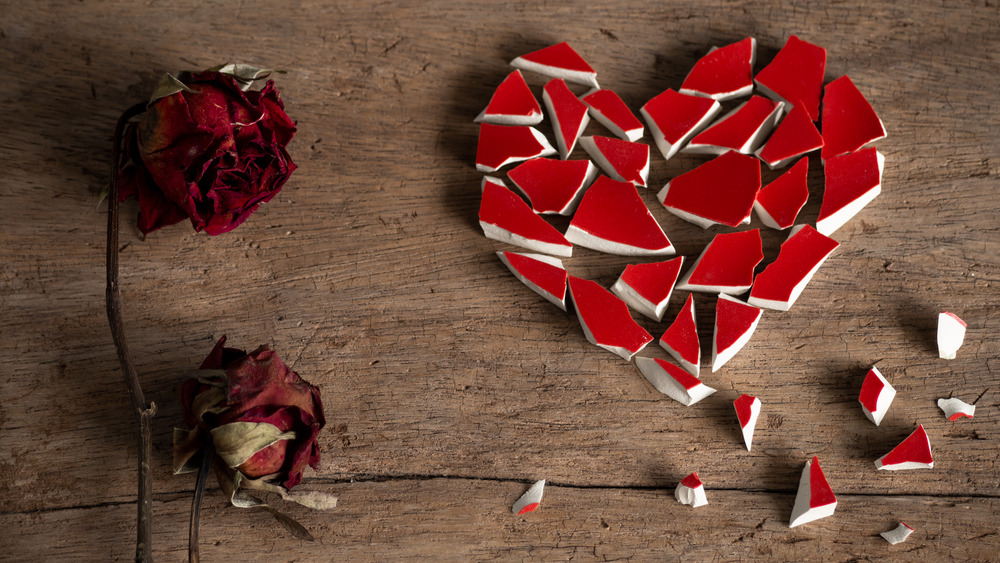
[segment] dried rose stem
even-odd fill
[[[198,534],[200,523],[200,512],[206,480],[211,467],[212,462],[215,452],[211,443],[202,449],[203,456],[197,477],[196,483],[195,494],[193,498],[189,526],[189,544],[188,548],[189,556],[189,563],[199,563],[200,559]]]
[[[121,144],[124,128],[127,122],[144,111],[147,104],[143,103],[134,106],[125,111],[117,121],[113,139],[110,185],[107,197],[109,202],[107,236],[106,276],[107,281],[106,296],[107,314],[117,353],[129,394],[132,408],[138,424],[137,436],[139,449],[138,480],[137,531],[135,561],[147,563],[152,561],[151,537],[152,487],[151,462],[152,446],[151,420],[156,412],[156,403],[146,403],[124,331],[118,281],[118,213],[119,209],[118,194],[118,172]]]

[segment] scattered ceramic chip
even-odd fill
[[[755,330],[762,315],[762,310],[742,302],[725,294],[720,294],[717,301],[716,314],[713,339],[712,366],[712,371],[715,372],[731,359],[736,353],[746,345]]]
[[[783,311],[789,310],[819,268],[839,245],[836,241],[820,233],[807,224],[794,227],[785,242],[781,244],[778,257],[755,278],[748,302],[757,307]]]
[[[628,305],[638,312],[657,321],[661,321],[683,262],[683,256],[666,261],[641,264],[629,264],[610,290],[618,296]]]
[[[616,180],[630,182],[637,186],[646,187],[650,162],[648,145],[615,138],[599,136],[580,137],[580,144],[597,164],[604,170],[607,175]]]
[[[721,108],[718,101],[707,98],[679,93],[671,89],[667,89],[649,101],[641,108],[640,112],[649,128],[654,141],[665,159],[669,159],[685,146],[687,142],[706,126],[717,115]]]
[[[477,171],[488,173],[493,172],[509,164],[542,156],[548,156],[556,153],[556,149],[551,146],[543,134],[533,127],[525,126],[507,126],[482,123],[480,126],[476,160]]]
[[[761,184],[760,163],[757,159],[734,151],[730,151],[707,162],[688,172],[674,178],[658,193],[657,198],[666,209],[681,218],[705,229],[717,223],[733,227],[749,222],[755,199]]]
[[[820,117],[819,109],[826,62],[826,49],[801,40],[793,34],[770,63],[756,75],[755,82],[759,91],[773,99],[791,104],[797,102],[802,103],[813,121],[817,121]]]
[[[772,169],[782,168],[797,157],[822,148],[824,144],[824,138],[817,129],[803,104],[797,103],[782,120],[766,142],[755,154]]]
[[[617,354],[628,361],[654,338],[633,320],[625,303],[595,282],[590,280],[569,276],[569,289],[581,324],[587,340],[596,345]]]
[[[619,138],[630,141],[636,141],[644,135],[644,128],[642,124],[635,116],[625,103],[613,90],[599,89],[585,95],[581,100],[589,106],[591,116]]]
[[[954,421],[964,417],[973,419],[975,411],[975,406],[964,402],[956,398],[939,398],[937,402],[938,407],[943,411],[945,415],[949,420]]]
[[[837,500],[819,464],[818,457],[813,456],[812,460],[807,461],[801,476],[798,489],[789,524],[790,528],[833,515],[837,505]]]
[[[568,87],[563,79],[556,78],[548,82],[543,89],[543,99],[548,113],[551,118],[559,152],[562,159],[566,159],[573,150],[578,139],[589,122],[588,107],[576,97]]]
[[[693,295],[689,294],[682,308],[672,323],[663,334],[659,340],[660,346],[664,349],[685,369],[696,377],[699,375],[701,354],[700,343],[697,331]]]
[[[886,137],[884,126],[872,107],[848,76],[845,75],[827,84],[824,90],[822,113],[822,125],[824,145],[821,156],[824,160],[834,156],[855,151],[865,145]]]
[[[690,140],[682,152],[696,154],[720,154],[732,150],[745,154],[752,154],[758,149],[773,129],[782,115],[784,104],[759,96],[754,96],[724,116]]]
[[[516,68],[535,72],[548,76],[590,86],[594,88],[599,88],[596,76],[596,71],[565,41],[516,58],[509,63]]]
[[[686,406],[689,406],[715,393],[716,389],[707,386],[700,380],[683,369],[659,358],[645,357],[636,357],[636,365],[655,389]]]
[[[764,225],[771,228],[782,230],[789,228],[793,225],[798,214],[807,201],[809,196],[808,183],[808,158],[802,158],[786,172],[765,186],[758,192],[754,205],[754,209]]]
[[[487,176],[483,181],[483,190],[479,216],[480,224],[488,238],[544,253],[567,257],[572,256],[572,245],[563,235],[539,216],[535,214],[523,200],[505,186],[501,180]]]
[[[900,521],[898,525],[895,529],[880,533],[883,538],[887,540],[890,544],[894,545],[904,542],[915,529]]]
[[[566,304],[567,282],[568,275],[560,259],[538,254],[528,254],[505,251],[501,251],[496,254],[516,277],[528,287],[563,310],[567,310]]]
[[[535,213],[569,215],[574,212],[585,190],[597,176],[597,168],[590,160],[562,160],[546,158],[535,158],[522,163],[508,172],[508,177],[517,188],[527,196]]]
[[[569,241],[582,246],[607,253],[628,256],[657,256],[674,254],[675,250],[632,184],[613,180],[605,176],[600,176],[585,193],[569,226],[566,236]]]
[[[543,116],[539,105],[519,70],[510,73],[496,90],[486,108],[480,113],[474,122],[484,122],[501,125],[536,125],[542,121]]]
[[[721,48],[713,48],[697,62],[685,79],[680,89],[680,93],[707,97],[722,101],[751,94],[753,87],[752,69],[756,58],[756,39],[749,37],[745,39]]]
[[[744,394],[734,401],[734,405],[747,450],[751,452],[752,440],[756,424],[761,411],[761,402],[759,398]]]
[[[762,243],[759,228],[746,231],[717,234],[677,284],[679,290],[736,295],[746,292],[754,282],[754,269],[763,259]]]
[[[963,345],[967,325],[964,321],[954,314],[949,312],[940,312],[938,319],[937,341],[939,353],[939,357],[943,359],[955,359],[957,351]]]
[[[703,482],[700,479],[697,472],[693,472],[682,480],[675,489],[675,497],[678,502],[693,507],[699,507],[708,504]]]
[[[859,397],[863,412],[869,420],[878,426],[889,408],[896,394],[895,390],[892,386],[874,365],[868,372],[862,385]]]
[[[532,512],[538,508],[542,499],[546,480],[541,480],[534,483],[514,504],[512,508],[512,514],[521,515],[527,513]]]
[[[874,147],[855,152],[831,158],[825,161],[825,185],[823,199],[816,225],[817,230],[821,233],[829,236],[878,196],[881,190],[881,178],[885,159]]]
[[[876,468],[880,470],[903,470],[927,468],[933,468],[934,464],[929,439],[922,425],[919,425],[915,431],[887,454],[875,461]]]

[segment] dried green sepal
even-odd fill
[[[174,427],[173,432],[173,471],[175,475],[180,474],[198,471],[202,458],[204,442],[199,428],[188,430]]]
[[[250,65],[238,63],[229,63],[208,69],[209,70],[232,76],[244,91],[248,90],[254,81],[267,77],[272,73],[272,69],[262,69]]]
[[[230,467],[235,468],[242,464],[255,454],[281,440],[295,439],[296,432],[284,432],[274,425],[264,422],[232,422],[211,429],[212,440],[218,456]]]
[[[196,94],[200,92],[189,87],[176,77],[168,73],[163,76],[153,92],[148,103],[149,105],[162,98],[167,97],[176,93],[183,91]]]

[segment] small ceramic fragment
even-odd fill
[[[749,223],[756,195],[761,185],[760,162],[755,158],[731,151],[707,162],[688,172],[674,178],[658,193],[657,198],[666,209],[681,218],[704,228],[719,224],[735,227],[743,223]]]
[[[516,277],[528,287],[563,310],[567,311],[566,302],[568,274],[560,260],[555,258],[543,255],[518,253],[507,251],[501,251],[496,254]]]
[[[487,238],[519,246],[539,252],[567,257],[572,256],[572,245],[563,235],[539,216],[535,214],[523,200],[507,188],[501,180],[487,176],[483,181],[482,200],[479,215],[480,224]]]
[[[667,261],[641,264],[629,264],[611,289],[619,297],[635,310],[652,319],[661,321],[683,262],[682,256]]]
[[[546,480],[541,480],[534,483],[514,504],[512,508],[512,513],[516,515],[520,515],[531,512],[537,509],[542,499]]]
[[[675,499],[682,504],[688,505],[694,508],[708,504],[703,482],[700,479],[697,472],[693,472],[682,480],[675,489]]]
[[[679,367],[659,358],[645,357],[636,357],[636,365],[655,389],[686,406],[689,406],[715,393],[716,389],[707,386],[696,377]]]
[[[493,172],[509,164],[533,158],[555,154],[556,150],[549,143],[542,133],[533,127],[523,126],[507,126],[482,123],[480,126],[476,160],[477,171],[488,173]]]
[[[909,535],[913,533],[914,529],[903,522],[899,522],[898,526],[892,530],[880,533],[883,538],[891,544],[894,545],[901,543],[907,539]]]
[[[964,417],[973,419],[975,411],[975,406],[964,402],[956,398],[939,398],[937,402],[938,407],[943,411],[945,415],[949,420],[954,421]]]
[[[896,394],[895,390],[892,386],[874,365],[868,372],[863,383],[859,396],[859,401],[866,417],[878,427],[881,421],[887,412]]]
[[[562,79],[553,79],[544,86],[543,93],[543,100],[552,122],[561,158],[566,159],[573,150],[579,137],[589,122],[588,107],[575,96]]]
[[[759,91],[772,99],[789,103],[802,103],[813,122],[820,118],[819,108],[825,70],[826,52],[824,48],[808,43],[792,35],[770,63],[756,75],[755,82]]]
[[[785,166],[797,157],[822,148],[824,144],[824,137],[820,134],[802,103],[798,103],[789,111],[766,142],[755,154],[772,169],[778,169]]]
[[[927,468],[933,468],[934,464],[929,439],[922,424],[915,431],[887,454],[875,461],[876,468],[880,470],[903,470]]]
[[[771,228],[782,230],[789,228],[793,225],[798,214],[807,201],[809,196],[808,183],[808,158],[803,158],[787,171],[759,191],[754,204],[754,209],[764,225]]]
[[[710,154],[717,155],[732,150],[745,154],[753,154],[759,148],[770,133],[782,115],[784,104],[759,96],[754,96],[721,118],[690,140],[682,152],[696,154]]]
[[[781,246],[777,258],[770,264],[755,278],[748,302],[757,307],[783,311],[789,310],[819,268],[839,245],[835,240],[821,234],[809,225],[801,225],[792,229],[788,238]]]
[[[743,293],[750,288],[754,280],[754,269],[763,259],[762,243],[759,228],[746,231],[717,234],[677,284],[679,290],[736,295]]]
[[[619,138],[630,141],[636,141],[644,135],[644,128],[642,124],[617,94],[611,90],[599,89],[585,95],[581,100],[589,106],[591,116]]]
[[[762,314],[762,310],[742,302],[725,294],[720,294],[717,303],[713,340],[712,365],[712,371],[715,372],[731,359],[736,353],[746,345],[757,326]]]
[[[752,69],[756,59],[756,39],[749,37],[721,48],[713,48],[697,62],[685,79],[680,89],[680,93],[707,97],[722,101],[751,94],[753,87]]]
[[[566,236],[569,241],[582,246],[607,253],[628,256],[661,256],[674,254],[675,250],[632,184],[613,180],[605,176],[600,176],[585,193],[569,226]]]
[[[761,411],[761,402],[759,398],[744,394],[734,401],[734,405],[747,450],[751,452],[752,440],[756,423]]]
[[[539,105],[519,70],[510,73],[496,90],[486,108],[480,113],[474,122],[483,122],[501,125],[536,125],[542,121],[543,116]]]
[[[689,294],[682,308],[673,322],[666,330],[659,340],[660,346],[668,352],[686,370],[698,378],[700,367],[700,343],[697,331],[693,295]]]
[[[536,72],[543,75],[589,86],[599,88],[596,71],[565,41],[516,58],[509,63],[516,68]]]
[[[711,99],[679,93],[671,89],[667,89],[649,101],[641,108],[640,112],[649,128],[654,141],[664,158],[668,160],[686,145],[690,139],[711,122],[721,109],[719,102]]]
[[[831,158],[825,161],[825,185],[823,199],[816,225],[817,230],[828,237],[878,196],[881,190],[881,178],[885,159],[874,147],[855,152]]]
[[[636,186],[646,187],[650,162],[648,145],[609,137],[597,136],[580,137],[580,144],[607,175],[616,180],[630,182]]]
[[[789,524],[790,528],[833,515],[837,505],[837,500],[819,464],[818,457],[814,457],[806,463],[800,478],[799,486]]]
[[[845,75],[827,84],[824,90],[822,117],[822,125],[824,145],[821,156],[824,160],[834,156],[855,151],[865,145],[886,137],[884,126],[872,107],[848,76]]]
[[[625,303],[595,282],[590,280],[569,276],[569,289],[581,324],[588,341],[620,356],[627,361],[646,346],[654,338],[633,320]]]
[[[937,340],[939,353],[939,357],[943,359],[955,359],[957,351],[963,343],[967,325],[962,319],[950,312],[943,312],[939,314],[938,321]]]
[[[585,190],[597,176],[597,169],[590,160],[562,160],[546,158],[535,158],[522,163],[508,172],[508,176],[514,185],[527,196],[535,213],[548,214],[571,215],[575,210]]]

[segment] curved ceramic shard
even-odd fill
[[[747,231],[717,234],[677,284],[679,290],[736,295],[746,292],[754,282],[754,269],[763,259],[762,242],[758,228]]]
[[[731,359],[740,350],[746,345],[755,330],[762,315],[762,310],[744,303],[725,294],[720,294],[717,303],[713,340],[712,365],[712,371],[715,372]]]
[[[498,86],[486,108],[480,113],[474,122],[483,122],[501,125],[536,125],[542,121],[543,116],[539,105],[519,70],[515,70],[507,76],[503,82]]]
[[[586,192],[581,201],[566,234],[567,240],[585,247],[607,253],[628,256],[661,256],[674,254],[675,250],[632,184],[613,180],[601,175]]]
[[[683,151],[684,153],[717,155],[733,150],[743,154],[753,154],[759,148],[778,122],[782,114],[784,106],[783,102],[776,102],[760,96],[754,96],[737,107],[691,139]]]
[[[755,199],[761,185],[760,162],[755,158],[731,151],[709,161],[686,173],[674,178],[657,194],[657,198],[667,210],[681,218],[704,228],[719,224],[735,227],[749,222]]]
[[[616,180],[629,182],[637,186],[646,187],[649,169],[649,146],[642,143],[636,143],[615,138],[599,136],[580,137],[580,144],[607,175]]]
[[[692,405],[716,392],[716,389],[707,386],[696,377],[679,367],[659,358],[643,357],[636,357],[636,365],[646,378],[656,390],[686,406]]]
[[[755,278],[748,302],[757,307],[783,311],[789,310],[819,268],[839,245],[836,241],[823,235],[808,225],[801,225],[792,230],[788,238],[781,246],[777,258],[770,264]]]
[[[570,291],[576,311],[587,340],[620,356],[627,361],[646,346],[654,338],[633,320],[625,303],[595,282],[570,275],[568,280]]]
[[[825,184],[823,200],[815,228],[821,233],[828,236],[838,229],[878,196],[881,190],[881,179],[885,158],[874,148],[869,148],[825,160]]]
[[[880,533],[883,538],[891,544],[894,545],[901,543],[907,539],[909,535],[913,533],[914,529],[903,522],[899,522],[898,526],[892,530]]]
[[[752,441],[755,427],[761,411],[761,402],[759,398],[744,394],[734,401],[734,406],[741,429],[747,450],[751,452]]]
[[[884,125],[870,104],[846,74],[827,84],[824,90],[822,117],[822,125],[824,145],[821,156],[824,160],[831,157],[854,151],[867,144],[887,137]]]
[[[793,34],[770,63],[756,75],[755,82],[760,92],[775,100],[789,103],[801,103],[807,111],[812,121],[817,121],[819,117],[820,99],[825,71],[826,49],[801,40]]]
[[[962,319],[950,312],[943,312],[939,314],[938,321],[937,340],[939,353],[939,357],[943,359],[955,359],[958,350],[963,343],[967,325]]]
[[[696,377],[699,377],[701,352],[699,339],[697,331],[693,295],[689,294],[682,308],[673,322],[662,335],[659,341],[660,346],[670,354],[683,368]]]
[[[661,321],[683,262],[683,256],[666,261],[642,264],[629,264],[610,290],[618,296],[628,305],[635,310],[654,320]]]
[[[573,150],[578,139],[589,122],[588,107],[575,96],[562,79],[553,79],[544,86],[543,93],[543,100],[552,122],[561,158],[565,160]]]
[[[799,103],[794,106],[781,121],[766,143],[754,153],[772,169],[782,168],[797,157],[822,148],[824,144],[824,139],[809,116],[803,104]]]
[[[599,89],[585,95],[582,100],[589,108],[591,116],[619,138],[634,142],[641,138],[645,132],[642,124],[635,116],[625,103],[615,92],[605,89]]]
[[[680,89],[680,93],[706,97],[722,101],[749,95],[753,88],[752,68],[756,59],[756,39],[749,37],[721,48],[713,48],[697,62],[685,79]]]
[[[837,500],[819,464],[818,457],[814,457],[806,463],[801,476],[798,490],[792,512],[789,525],[790,528],[833,515],[837,505]]]
[[[505,251],[496,253],[501,260],[519,280],[532,290],[563,310],[567,311],[566,302],[568,273],[559,259],[539,254],[528,254]]]
[[[711,99],[679,93],[671,89],[667,89],[649,101],[641,108],[640,112],[649,128],[654,141],[664,158],[668,160],[686,145],[690,139],[711,122],[721,109],[719,102]]]
[[[859,396],[859,401],[866,417],[878,427],[881,421],[887,412],[896,394],[895,390],[892,386],[874,365],[868,372],[863,383]]]
[[[938,407],[942,410],[947,418],[953,422],[961,418],[974,418],[975,406],[964,402],[956,398],[939,398],[937,402]]]
[[[562,160],[546,158],[535,158],[522,163],[508,172],[508,177],[517,188],[527,196],[535,213],[548,214],[571,215],[575,210],[585,190],[597,176],[597,169],[590,160]]]
[[[546,481],[544,479],[534,483],[514,504],[512,508],[512,513],[516,515],[521,515],[536,510],[542,500]]]
[[[479,214],[479,221],[487,238],[519,246],[539,252],[567,257],[572,256],[572,245],[563,235],[539,216],[534,213],[522,199],[505,187],[502,181],[490,176],[483,179],[482,198]]]
[[[903,470],[927,468],[933,468],[934,464],[929,439],[922,424],[915,431],[887,454],[875,461],[876,468],[880,470]]]
[[[802,158],[787,171],[759,191],[754,204],[754,209],[765,226],[776,229],[783,230],[792,227],[799,212],[808,200],[809,193],[808,186],[808,158]]]
[[[491,173],[509,164],[526,160],[533,158],[555,154],[556,150],[552,147],[542,133],[532,127],[524,126],[507,126],[482,123],[480,127],[476,159],[476,165],[478,172]]]
[[[703,483],[697,473],[693,472],[683,479],[677,486],[675,490],[675,499],[682,504],[688,505],[694,508],[709,504],[708,503]]]
[[[544,75],[590,86],[594,88],[599,88],[596,71],[565,41],[516,58],[510,62],[511,66],[523,70],[533,71]]]

